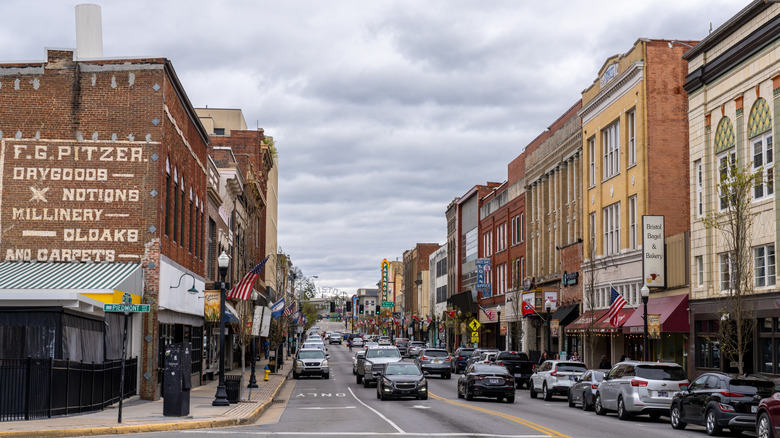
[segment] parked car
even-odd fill
[[[583,410],[587,411],[593,408],[596,392],[600,383],[604,379],[605,372],[596,370],[587,370],[580,376],[575,379],[575,383],[570,388],[568,394],[568,403],[569,407],[575,407],[577,403],[580,403]]]
[[[756,417],[760,400],[772,395],[774,384],[765,378],[757,376],[743,376],[731,375],[719,372],[710,372],[697,377],[688,387],[683,389],[673,397],[669,415],[671,426],[676,429],[684,429],[688,423],[693,424],[704,425],[708,435],[719,435],[724,427],[728,427],[730,431],[736,434],[756,428]]]
[[[495,397],[500,401],[505,398],[508,403],[514,403],[515,397],[515,385],[514,378],[505,367],[497,365],[487,364],[473,364],[468,367],[458,380],[457,392],[458,398],[465,398],[472,401],[475,396]]]
[[[421,369],[415,364],[405,362],[387,363],[378,378],[377,385],[377,399],[384,400],[391,397],[401,397],[408,396],[423,400],[428,400],[428,387],[427,382]]]
[[[544,400],[548,401],[551,400],[553,395],[561,395],[568,396],[569,388],[574,384],[577,377],[587,370],[587,366],[583,362],[552,360],[547,360],[541,364],[530,378],[529,389],[531,398],[536,398],[538,393],[542,394]]]
[[[415,360],[415,362],[421,369],[424,373],[440,375],[442,378],[449,379],[451,378],[451,365],[450,367],[451,358],[446,350],[438,348],[425,348],[418,356]]]
[[[408,348],[407,355],[412,358],[416,357],[422,350],[423,349],[427,347],[426,343],[421,341],[411,341],[409,344]]]
[[[363,386],[367,388],[376,380],[383,370],[386,364],[394,362],[399,362],[403,360],[397,348],[390,346],[379,346],[366,349],[366,354],[362,370],[358,368],[357,383],[363,382]]]
[[[780,385],[773,387],[774,393],[769,397],[761,400],[757,409],[757,414],[756,431],[758,438],[775,438],[780,436]]]
[[[389,336],[380,336],[378,340],[378,344],[381,345],[389,345],[387,346],[393,345]]]
[[[353,375],[357,375],[357,371],[359,367],[363,366],[363,362],[365,358],[365,350],[361,350],[356,352],[352,359],[353,363]]]
[[[457,374],[465,370],[467,365],[467,361],[471,354],[474,350],[474,348],[461,347],[457,349],[453,355],[452,366],[452,372]]]
[[[328,358],[322,350],[314,348],[311,349],[303,348],[296,353],[293,369],[293,378],[297,379],[301,376],[317,375],[325,379],[329,379],[329,367]]]
[[[352,346],[355,347],[362,347],[364,344],[364,342],[363,338],[359,337],[355,337],[353,338],[352,339]]]
[[[518,389],[522,388],[523,384],[528,385],[528,382],[535,368],[535,363],[529,359],[527,353],[514,351],[503,351],[498,353],[494,360],[495,364],[503,366],[513,375]]]
[[[481,356],[483,352],[498,352],[499,350],[492,348],[478,348],[473,350],[466,362],[466,367],[471,365],[478,361]]]
[[[649,414],[651,418],[656,419],[663,414],[669,414],[672,399],[681,389],[687,387],[689,383],[684,370],[679,364],[668,362],[655,362],[625,361],[617,364],[610,369],[599,386],[594,403],[594,409],[597,415],[604,415],[609,411],[616,411],[620,420],[626,420],[635,414]]]
[[[409,339],[407,338],[396,338],[395,341],[395,345],[396,347],[403,356],[406,356],[408,352],[408,347]]]

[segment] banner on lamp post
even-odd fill
[[[643,274],[644,283],[647,287],[651,287],[661,288],[666,287],[665,268],[665,241],[664,216],[658,216],[642,215],[642,222]]]

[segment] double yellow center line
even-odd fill
[[[518,423],[535,430],[548,435],[554,438],[572,438],[569,436],[561,433],[515,416],[491,410],[478,407],[473,405],[450,400],[429,392],[429,396],[437,400],[443,401],[451,404],[467,408],[485,413],[496,416]]]

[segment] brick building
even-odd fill
[[[430,308],[429,289],[430,284],[429,275],[429,256],[441,246],[435,243],[417,243],[415,247],[403,253],[403,285],[404,315],[407,326],[407,332],[413,340],[423,340],[427,338],[427,333],[425,329],[426,315],[430,315],[433,309]]]

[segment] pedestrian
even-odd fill
[[[620,362],[622,362],[628,359],[626,355],[624,353],[620,358]]]
[[[599,369],[610,369],[611,367],[611,363],[608,359],[606,355],[602,355],[601,361],[599,365]]]
[[[576,350],[574,350],[572,354],[571,360],[573,361],[577,361],[581,362],[582,360],[582,358],[581,358]]]
[[[352,351],[353,343],[352,344],[352,339],[350,338],[348,342],[349,351]]]
[[[556,360],[560,360],[560,354],[558,353],[556,353],[554,359]]]
[[[269,357],[269,352],[270,344],[268,340],[267,339],[262,343],[262,347],[264,354],[265,359],[268,359]]]
[[[540,365],[549,359],[548,354],[546,351],[544,351],[541,356],[538,362],[538,365]]]

